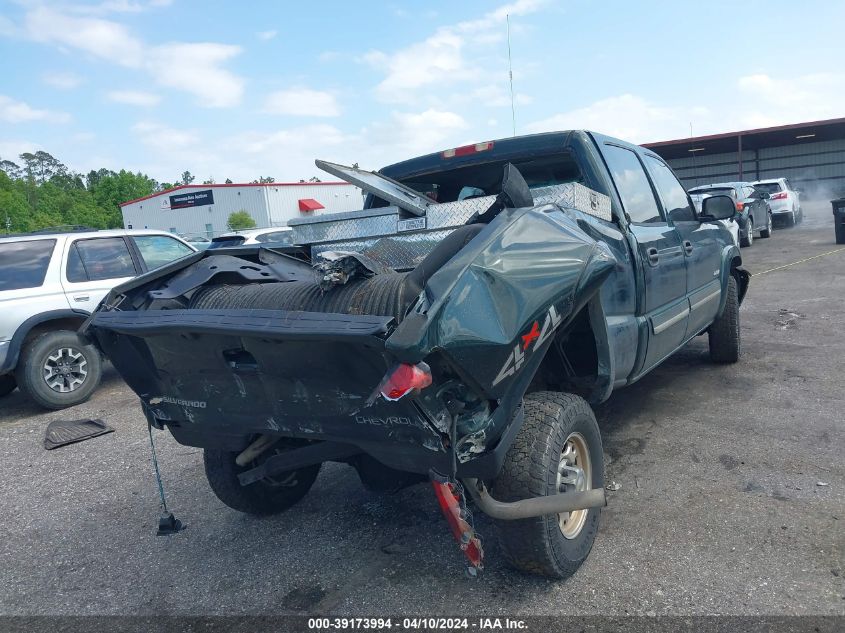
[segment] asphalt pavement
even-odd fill
[[[486,569],[478,579],[465,578],[462,558],[428,486],[422,484],[388,497],[365,492],[351,468],[334,464],[324,467],[311,493],[284,515],[258,519],[231,511],[214,497],[204,479],[200,450],[177,445],[167,433],[155,434],[169,504],[188,529],[172,537],[156,537],[158,502],[145,423],[136,398],[111,368],[91,402],[60,412],[43,412],[15,392],[0,402],[0,614],[225,615],[294,613],[358,615],[701,614],[845,614],[845,249],[835,244],[830,205],[806,203],[804,224],[782,229],[741,252],[754,277],[741,312],[743,356],[740,363],[724,367],[708,361],[706,336],[698,338],[634,386],[618,391],[597,410],[607,458],[607,479],[621,485],[610,497],[591,556],[574,577],[562,583],[516,573],[503,562],[490,521],[477,515],[477,528],[485,537]],[[101,417],[117,432],[49,452],[41,444],[50,420]]]

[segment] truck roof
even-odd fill
[[[550,150],[563,148],[573,131],[559,131],[498,139],[445,150],[424,155],[389,165],[381,169],[380,173],[393,178],[400,177],[404,179],[415,175],[456,168],[479,163],[482,158],[489,156],[490,160],[502,160],[510,157],[523,158],[532,153],[547,154]]]

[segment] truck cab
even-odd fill
[[[549,133],[486,142],[436,153],[387,166],[379,172],[443,203],[496,192],[503,164],[510,162],[519,169],[531,189],[575,182],[610,197],[612,217],[606,219],[585,213],[582,217],[581,228],[607,245],[620,265],[611,273],[601,289],[601,304],[614,339],[613,372],[604,387],[631,384],[688,340],[706,328],[723,305],[721,300],[731,266],[741,266],[730,231],[720,224],[701,222],[689,196],[665,161],[651,150],[593,132],[574,131]],[[370,208],[386,207],[387,203],[371,193],[364,204]],[[604,392],[591,400],[602,400],[609,396],[610,388]],[[739,291],[744,296],[745,282]]]

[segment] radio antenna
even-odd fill
[[[513,79],[511,49],[510,35],[509,18],[509,14],[506,14],[507,32],[508,56],[509,71],[510,93],[512,113],[512,122],[513,136],[516,137],[515,115],[513,81]]]

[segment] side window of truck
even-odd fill
[[[628,149],[614,145],[608,144],[604,146],[603,152],[616,187],[627,215],[632,223],[659,223],[664,221],[658,208],[651,186],[640,162],[635,153]]]
[[[685,191],[669,167],[662,160],[646,154],[645,162],[654,182],[664,206],[665,211],[672,222],[687,222],[696,220],[694,212]]]

